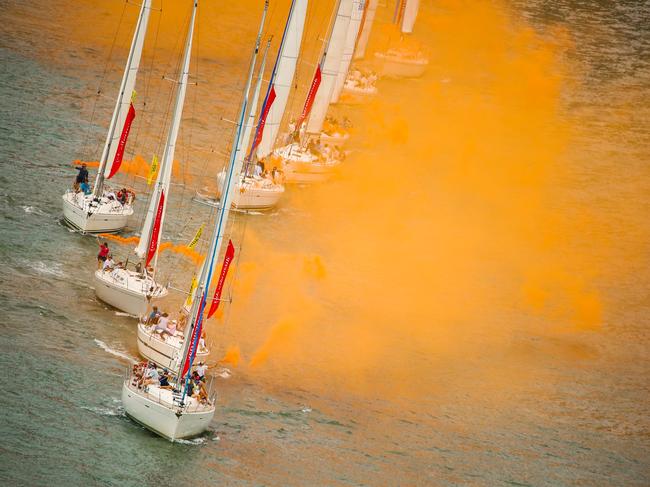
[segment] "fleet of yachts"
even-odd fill
[[[198,272],[187,285],[189,291],[176,318],[157,311],[170,291],[169,285],[161,281],[158,259],[165,233],[165,219],[173,192],[172,169],[188,84],[199,0],[188,0],[189,20],[169,118],[162,157],[151,164],[152,185],[135,248],[129,253],[125,248],[118,263],[107,257],[108,247],[99,252],[99,267],[94,273],[94,287],[98,299],[138,319],[136,335],[138,351],[146,361],[127,370],[122,387],[122,402],[127,415],[151,431],[172,441],[197,436],[207,430],[216,412],[216,392],[204,368],[210,353],[205,337],[205,322],[219,305],[228,268],[235,252],[232,242],[224,246],[230,210],[268,209],[277,205],[289,184],[306,184],[326,181],[345,157],[345,145],[350,136],[349,122],[327,116],[330,104],[363,104],[378,94],[377,81],[380,77],[417,77],[423,74],[429,61],[424,54],[397,46],[375,54],[375,70],[353,66],[353,60],[364,59],[379,0],[337,0],[307,92],[293,96],[295,72],[301,59],[303,34],[309,8],[308,0],[292,0],[270,74],[266,70],[271,52],[271,41],[263,42],[269,0],[265,0],[257,34],[251,53],[229,155],[222,170],[212,176],[218,191],[207,188],[196,193],[195,200],[216,207],[211,220],[205,229],[210,238]],[[137,123],[135,89],[153,0],[142,0],[116,101],[92,189],[88,183],[85,166],[79,173],[74,188],[62,195],[64,222],[83,235],[111,234],[123,231],[134,213],[135,199],[132,192],[111,186],[111,179],[120,173],[131,126]],[[403,36],[411,34],[418,11],[419,0],[397,0],[393,17]],[[287,110],[289,96],[304,97],[299,114]]]

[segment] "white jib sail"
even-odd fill
[[[119,144],[118,144],[131,102],[132,95],[135,85],[148,24],[149,15],[151,7],[151,0],[143,0],[130,50],[113,114],[100,161],[100,169],[98,173],[95,188],[101,189],[104,177],[108,175]]]
[[[284,37],[279,55],[276,76],[274,82],[274,86],[276,97],[267,116],[262,139],[257,150],[257,155],[260,160],[272,152],[284,114],[287,102],[292,86],[298,57],[300,52],[307,9],[308,0],[293,0],[291,7]]]
[[[365,0],[353,0],[352,9],[345,42],[338,73],[332,94],[331,103],[338,102],[340,94],[343,88],[345,82],[352,58],[356,41],[358,34],[365,5]]]
[[[315,97],[307,127],[307,132],[313,134],[319,134],[322,129],[334,86],[338,73],[351,15],[353,0],[340,0],[339,6],[327,47],[325,59],[323,63],[321,77],[321,84]]]
[[[406,33],[409,34],[413,32],[413,28],[417,17],[419,6],[419,0],[405,0],[406,2],[402,24],[401,29],[402,33]]]
[[[357,43],[356,50],[354,54],[354,59],[362,59],[365,55],[367,45],[370,35],[377,7],[378,0],[366,0],[367,5],[365,17]]]
[[[136,254],[143,259],[151,245],[150,238],[160,196],[164,192],[165,197],[158,239],[161,239],[165,211],[168,204],[169,192],[175,148],[181,120],[189,73],[191,50],[197,4],[194,2],[186,43],[181,70],[177,84],[177,90],[172,119],[168,132],[164,151],[155,185],[142,229],[139,242],[135,250]],[[156,242],[156,249],[159,243]]]
[[[268,50],[268,46],[260,65],[258,76],[250,106],[249,114],[245,123],[244,129],[240,138],[236,158],[238,166],[242,168],[244,159],[247,155],[247,150],[250,140],[253,128],[255,127],[255,119],[260,96],[263,78],[266,62],[266,57]]]

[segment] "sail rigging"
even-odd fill
[[[354,59],[361,59],[365,56],[365,52],[372,28],[377,7],[378,0],[366,0],[366,5],[362,21],[362,26],[358,37],[354,55]]]
[[[331,99],[331,103],[338,102],[340,94],[343,88],[351,62],[363,15],[365,4],[365,0],[353,0],[352,5],[351,14],[349,22],[337,76],[332,93]]]
[[[315,96],[310,116],[307,125],[307,132],[313,134],[320,134],[330,102],[336,79],[337,78],[351,15],[353,0],[339,0],[336,17],[333,24],[326,47],[323,61],[321,67],[321,80],[320,87]]]
[[[167,135],[165,147],[154,189],[143,225],[138,245],[135,250],[136,254],[142,258],[147,254],[147,266],[153,257],[157,258],[164,220],[166,207],[168,202],[169,192],[175,148],[179,130],[185,98],[189,74],[192,43],[196,16],[197,2],[195,1],[192,10],[182,62],[177,85],[176,95],[171,123]]]
[[[268,8],[268,0],[266,0],[255,46],[251,59],[247,80],[243,93],[242,100],[237,119],[237,129],[234,137],[221,195],[221,205],[215,223],[212,239],[205,263],[202,267],[195,295],[201,297],[193,302],[184,335],[183,348],[180,358],[183,367],[179,368],[178,380],[185,376],[185,386],[181,400],[182,404],[187,393],[187,386],[192,365],[197,349],[203,322],[207,293],[212,281],[215,261],[219,253],[224,236],[231,207],[235,179],[241,170],[242,158],[237,155],[242,150],[240,140],[245,120],[255,64],[259,51],[264,24]]]
[[[93,197],[102,196],[104,179],[112,177],[117,171],[121,162],[131,123],[136,114],[132,104],[132,97],[134,90],[147,29],[152,0],[143,0],[138,18],[125,69],[120,86],[116,103],[109,127],[105,144],[100,159],[100,163],[93,191]],[[113,161],[111,168],[108,168],[108,161]]]
[[[257,147],[257,157],[262,159],[272,152],[278,134],[294,79],[297,61],[301,48],[304,27],[308,4],[308,0],[293,0],[291,4],[273,72],[272,83],[268,93],[272,90],[275,95],[273,103],[265,104],[268,114],[265,120],[265,125],[260,133],[260,140]]]

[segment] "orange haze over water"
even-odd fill
[[[380,81],[377,99],[363,107],[334,107],[333,114],[350,116],[355,124],[350,155],[331,183],[287,191],[280,212],[249,220],[228,326],[216,319],[209,331],[215,342],[241,348],[240,373],[256,376],[271,386],[325,389],[335,393],[355,392],[389,397],[395,393],[422,396],[463,384],[450,378],[458,371],[502,385],[534,371],[536,357],[517,354],[523,336],[552,343],[549,353],[591,355],[590,336],[606,332],[603,326],[616,299],[602,283],[621,277],[615,258],[637,265],[644,260],[647,231],[638,229],[641,239],[612,241],[609,224],[595,203],[606,190],[606,170],[588,194],[574,176],[590,163],[575,156],[587,113],[568,113],[566,99],[578,89],[582,66],[571,64],[572,35],[559,26],[539,31],[511,17],[502,2],[443,0],[423,4],[414,36],[405,42],[418,43],[431,56],[428,71],[421,80]],[[181,162],[175,173],[187,184],[207,185],[225,159],[232,129],[221,117],[233,119],[249,52],[242,44],[252,44],[262,3],[249,1],[203,11],[200,16],[198,85],[189,90],[177,157]],[[160,75],[173,73],[169,52],[179,53],[187,5],[168,4],[178,15],[162,16],[156,54],[166,62],[153,63],[155,75],[146,75],[135,104],[154,99],[141,114],[130,150],[138,154],[160,153],[159,144],[146,141],[162,130],[153,120],[166,110],[154,98],[170,88],[160,88]],[[292,115],[301,109],[332,2],[312,2],[306,34],[306,55],[299,67],[296,94],[288,104]],[[388,21],[391,9],[380,8],[368,52],[398,45],[400,41]],[[271,5],[268,32],[278,34],[288,1]],[[146,177],[149,163],[137,155],[124,171]],[[102,2],[110,17],[120,13],[122,4]],[[638,220],[636,215],[622,221],[618,231],[625,232]],[[87,24],[77,23],[78,37],[90,35]],[[110,46],[109,27],[97,42]],[[148,43],[144,62],[151,63],[152,49]],[[513,353],[524,362],[508,362]]]

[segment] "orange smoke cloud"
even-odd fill
[[[193,249],[191,249],[185,245],[175,245],[170,242],[164,242],[159,246],[159,251],[163,252],[168,250],[175,253],[185,256],[197,265],[201,264],[204,258],[205,257]]]
[[[98,235],[98,236],[108,240],[112,240],[121,244],[137,244],[139,241],[139,237],[123,237],[116,235],[104,233]]]
[[[99,161],[87,161],[75,160],[71,162],[71,165],[75,166],[79,166],[82,164],[86,164],[87,167],[99,167]]]
[[[236,346],[229,346],[225,354],[218,362],[222,364],[229,364],[236,367],[241,359],[240,349]]]
[[[381,81],[376,101],[352,112],[337,106],[335,115],[348,114],[357,127],[352,142],[357,146],[331,183],[287,192],[285,206],[299,209],[281,227],[288,233],[300,231],[301,241],[276,243],[250,228],[243,246],[247,261],[257,268],[250,300],[256,305],[242,304],[236,287],[231,321],[238,323],[235,335],[256,373],[271,381],[286,381],[293,385],[352,389],[356,391],[425,394],[431,392],[430,377],[439,376],[441,368],[454,368],[488,350],[504,354],[516,336],[553,334],[597,329],[602,321],[603,305],[589,260],[570,245],[579,236],[572,226],[582,220],[555,205],[557,181],[570,163],[565,155],[574,130],[562,113],[565,51],[570,48],[566,34],[550,39],[507,17],[504,6],[481,0],[468,9],[465,1],[447,0],[435,12],[423,7],[416,34],[431,53],[429,71],[421,80]],[[385,39],[374,42],[374,48],[385,47]]]

